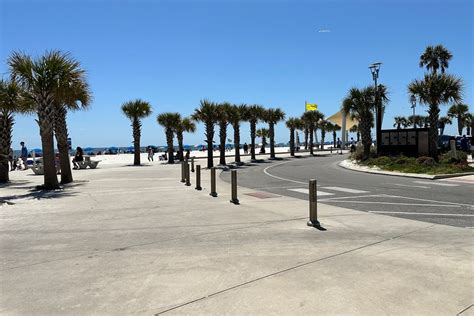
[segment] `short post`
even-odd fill
[[[195,189],[200,191],[201,189],[202,191],[201,182],[201,167],[202,166],[198,165],[196,167],[196,185]]]
[[[185,164],[184,166],[185,162],[183,161],[181,161],[181,182],[184,183],[185,183]]]
[[[190,167],[188,162],[185,163],[186,179],[186,184],[184,185],[188,186],[191,186],[190,173]]]
[[[309,220],[307,223],[308,226],[316,227],[320,227],[320,224],[317,218],[317,181],[313,179],[312,178],[309,182]]]
[[[230,202],[237,205],[239,204],[239,201],[237,197],[237,172],[236,170],[232,170],[231,173],[231,198]]]
[[[211,173],[211,190],[210,195],[214,197],[217,197],[218,195],[216,191],[216,171],[215,167],[212,167],[210,171]]]
[[[193,172],[195,172],[194,163],[194,157],[195,156],[191,157],[191,172],[195,173]]]

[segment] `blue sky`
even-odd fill
[[[374,1],[263,1],[158,1],[146,0],[114,1],[105,0],[89,1],[46,1],[0,0],[0,74],[7,76],[6,60],[14,49],[36,56],[51,48],[70,52],[87,71],[94,98],[89,111],[69,114],[69,128],[74,146],[128,146],[132,143],[131,126],[120,110],[120,104],[131,99],[141,98],[153,104],[154,114],[143,121],[142,144],[165,144],[164,132],[156,122],[156,114],[175,110],[189,116],[202,98],[237,103],[257,103],[269,107],[280,107],[290,116],[298,116],[303,112],[305,100],[318,103],[320,111],[329,116],[338,110],[349,87],[373,84],[368,66],[375,61],[383,62],[379,80],[389,88],[391,100],[384,119],[384,127],[391,127],[394,116],[412,114],[405,87],[412,79],[421,77],[424,71],[418,67],[419,57],[427,45],[442,44],[454,54],[448,71],[463,78],[465,86],[464,100],[472,109],[473,63],[473,1]],[[31,148],[40,147],[39,131],[33,116],[17,116],[13,139],[15,149],[21,139]],[[185,144],[203,143],[203,129],[201,125],[195,134],[185,136]],[[276,129],[276,142],[288,142],[289,134],[282,122]],[[249,141],[247,123],[242,126],[242,141]],[[424,114],[426,108],[417,107],[417,114]],[[321,34],[320,29],[331,30]],[[454,134],[454,127],[447,129]]]

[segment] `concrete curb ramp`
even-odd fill
[[[382,170],[365,166],[361,166],[348,159],[345,160],[341,161],[338,165],[343,168],[350,170],[361,172],[376,174],[391,176],[395,176],[413,178],[429,179],[432,180],[457,177],[470,175],[474,175],[474,172],[460,173],[452,174],[430,175],[426,174],[406,173],[391,171]]]

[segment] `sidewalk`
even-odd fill
[[[218,179],[217,188],[218,198],[209,197],[209,170],[203,170],[202,179],[203,192],[194,190],[194,184],[189,188],[180,183],[179,165],[154,165],[139,167],[121,167],[78,171],[74,173],[77,183],[61,192],[44,194],[26,193],[25,188],[41,182],[41,177],[15,175],[14,186],[0,189],[0,194],[16,204],[1,206],[1,250],[2,258],[0,312],[6,315],[29,314],[169,314],[360,314],[369,315],[392,314],[456,314],[473,304],[473,230],[457,228],[361,212],[319,204],[320,222],[328,231],[319,231],[307,226],[308,203],[301,200],[267,194],[256,194],[263,198],[254,197],[255,190],[239,188],[240,205],[230,204],[230,185]],[[462,316],[473,312],[471,307]]]

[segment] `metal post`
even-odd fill
[[[313,179],[312,179],[310,180],[309,181],[309,220],[307,223],[308,226],[316,227],[320,227],[320,223],[317,219],[317,181]]]
[[[236,170],[232,170],[231,173],[231,198],[230,202],[237,205],[239,204],[239,201],[237,197],[237,172]]]
[[[185,164],[184,166],[185,162],[183,161],[181,161],[181,182],[184,183],[185,183]]]
[[[191,157],[191,172],[195,173],[193,172],[195,172],[194,163],[194,157]]]
[[[190,167],[188,162],[185,163],[186,179],[186,186],[191,186],[190,173]]]
[[[196,185],[195,189],[198,190],[202,190],[201,183],[201,167],[202,166],[198,165],[196,167]]]
[[[216,191],[216,171],[215,167],[212,167],[210,173],[211,171],[211,190],[210,195],[214,197],[217,197],[218,195]]]

